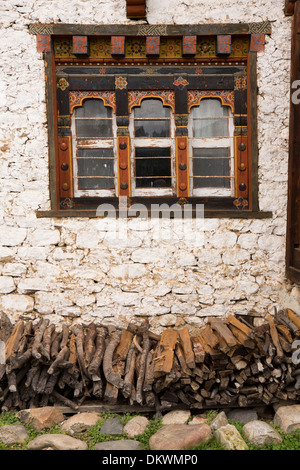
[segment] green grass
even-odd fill
[[[122,415],[109,412],[101,413],[99,421],[87,431],[74,436],[86,442],[89,450],[93,450],[96,443],[112,440],[128,439],[124,433],[120,435],[116,436],[101,434],[101,427],[106,420],[115,417],[119,417],[124,426],[129,420],[139,415],[127,413]],[[235,426],[247,444],[250,451],[251,450],[300,450],[300,429],[285,435],[277,426],[273,427],[278,431],[282,438],[282,443],[277,445],[273,444],[269,444],[262,447],[254,446],[248,441],[243,432],[243,428],[244,424],[237,421],[229,420],[229,423]],[[58,425],[44,430],[40,432],[36,432],[31,426],[25,425],[29,436],[25,443],[21,445],[7,446],[0,442],[0,450],[26,450],[29,441],[42,434],[56,434],[61,433],[66,434]],[[149,445],[150,437],[158,431],[162,426],[162,420],[158,419],[150,418],[146,430],[141,434],[135,437],[135,440],[140,441],[142,450],[150,450]],[[217,441],[213,435],[209,441],[191,449],[192,451],[213,450],[226,450]],[[23,424],[19,420],[14,412],[0,413],[0,426],[15,424]],[[207,412],[207,422],[209,425],[218,412],[214,410]]]

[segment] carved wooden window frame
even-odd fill
[[[259,211],[258,194],[257,95],[256,68],[257,52],[263,48],[265,34],[271,34],[270,22],[248,24],[175,26],[169,25],[129,25],[125,26],[89,25],[31,25],[30,32],[37,35],[39,51],[44,54],[47,83],[47,109],[49,128],[49,146],[51,211],[38,211],[37,216],[95,216],[99,198],[83,198],[79,201],[74,196],[72,188],[72,173],[70,119],[70,102],[65,98],[68,93],[79,91],[89,94],[115,92],[119,178],[118,196],[130,196],[130,138],[128,130],[130,102],[125,98],[130,90],[150,90],[155,88],[150,82],[159,69],[164,70],[162,82],[157,76],[155,82],[160,91],[172,89],[175,93],[176,159],[177,193],[175,198],[170,198],[169,203],[204,203],[206,217],[234,217],[238,218],[271,217],[271,213]],[[220,93],[226,90],[234,93],[235,153],[235,163],[237,175],[235,198],[190,197],[188,179],[188,124],[188,105],[187,92],[192,89],[200,89],[212,92],[218,89]],[[73,49],[69,56],[57,57],[56,38],[73,38]],[[104,57],[92,58],[91,54],[95,49],[99,37],[111,40],[111,51]],[[231,57],[231,50],[238,38],[247,38],[249,45],[247,56]],[[163,55],[174,38],[181,47],[180,57]],[[137,42],[145,39],[146,48],[141,48],[146,57],[134,57],[133,41]],[[130,75],[130,68],[144,68],[144,74],[136,78]],[[89,67],[99,67],[97,76],[90,77]],[[80,75],[72,72],[72,68],[86,68]],[[132,201],[151,204],[153,198],[144,199]],[[208,80],[208,72],[215,68],[218,72]],[[114,79],[106,72],[115,66]],[[161,201],[157,197],[155,202],[166,203],[166,197]],[[212,45],[216,45],[213,53],[209,53]],[[148,41],[152,36],[161,40]],[[221,71],[231,68],[230,74]],[[118,202],[116,197],[112,203],[117,206]],[[168,66],[172,69],[171,73],[166,73]],[[141,77],[144,85],[138,84]],[[126,56],[129,50],[131,56]]]

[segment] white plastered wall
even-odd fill
[[[258,54],[258,93],[259,189],[260,210],[273,212],[273,219],[253,220],[231,219],[208,219],[200,229],[193,222],[183,234],[170,222],[165,221],[163,230],[157,231],[156,221],[130,221],[121,226],[121,239],[117,239],[113,232],[112,221],[100,221],[96,219],[36,219],[36,209],[49,209],[48,145],[43,57],[36,49],[36,38],[27,31],[30,23],[131,24],[126,17],[125,0],[69,1],[64,3],[56,0],[2,0],[0,7],[0,229],[0,309],[14,321],[20,317],[34,319],[43,314],[56,323],[77,321],[126,324],[130,320],[138,323],[148,316],[153,330],[176,325],[201,326],[207,317],[241,313],[262,317],[277,306],[293,304],[300,314],[298,289],[285,281],[285,236],[286,226],[291,18],[283,16],[284,0],[147,0],[147,21],[152,24],[230,23],[272,21],[272,34],[266,38],[265,52]]]

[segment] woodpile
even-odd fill
[[[241,407],[273,403],[283,400],[297,401],[300,394],[300,369],[297,364],[297,350],[300,346],[295,342],[300,339],[300,317],[287,308],[272,316],[268,314],[262,326],[255,327],[243,317],[230,316],[226,319],[210,318],[196,336],[190,333],[187,327],[177,330],[169,327],[159,336],[150,331],[148,320],[140,326],[129,324],[126,330],[110,326],[83,325],[63,326],[60,330],[44,318],[37,325],[20,320],[5,339],[6,361],[0,365],[0,411],[44,406],[59,403],[77,411],[85,400],[112,405],[117,403],[144,406],[159,410],[184,406],[200,409],[231,406]],[[0,339],[5,336],[0,321]]]

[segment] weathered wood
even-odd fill
[[[88,370],[88,368],[94,356],[96,347],[95,345],[95,341],[97,334],[97,330],[96,326],[93,322],[87,329],[86,335],[84,339],[84,356],[85,366]]]
[[[195,366],[195,357],[192,346],[191,338],[189,332],[188,327],[182,328],[179,332],[180,339],[184,354],[186,363],[189,368],[194,368]]]
[[[149,323],[147,320],[143,323],[142,327],[143,335],[143,350],[141,356],[140,367],[138,376],[137,380],[136,391],[136,399],[137,403],[142,404],[143,404],[143,388],[145,373],[146,366],[146,362],[150,347],[149,333]]]
[[[255,342],[250,339],[249,338],[248,334],[246,334],[237,327],[232,324],[230,324],[229,327],[233,335],[236,337],[237,341],[245,347],[250,349],[254,349],[255,347]]]
[[[124,381],[122,389],[122,393],[125,398],[127,398],[131,396],[131,394],[133,387],[135,368],[135,363],[137,352],[135,345],[132,343],[129,350],[127,357],[125,371]]]
[[[274,345],[275,345],[278,358],[282,358],[284,356],[280,343],[278,333],[276,329],[273,317],[269,314],[268,313],[267,318],[268,322],[270,326],[270,332]]]
[[[105,341],[106,331],[102,328],[101,327],[97,333],[96,344],[96,350],[93,358],[89,366],[88,370],[90,374],[97,374],[98,372],[103,359],[105,348]]]
[[[299,331],[300,329],[300,317],[294,312],[290,309],[287,309],[287,313],[288,317],[295,325],[298,329]]]
[[[170,372],[172,368],[174,354],[174,350],[177,340],[178,332],[172,329],[167,329],[162,333],[158,348],[156,354],[157,354],[154,359],[155,363],[154,370],[154,376],[159,377]]]
[[[51,375],[56,371],[59,366],[66,358],[69,353],[69,349],[66,345],[59,353],[56,358],[55,360],[48,369],[48,374]]]
[[[53,333],[55,329],[55,325],[54,324],[50,324],[45,330],[43,337],[42,343],[40,346],[40,351],[43,357],[44,356],[48,362],[49,360],[50,362],[51,345],[51,341],[52,333]]]
[[[23,333],[24,329],[24,321],[20,320],[14,327],[10,336],[6,342],[5,347],[6,360],[7,360],[17,352],[19,346],[19,342]]]
[[[97,327],[97,337],[93,326],[74,326],[71,335],[68,327],[61,330],[58,335],[51,325],[41,322],[35,328],[35,337],[31,336],[29,325],[25,325],[19,346],[12,340],[14,354],[2,369],[0,379],[0,401],[4,410],[62,402],[56,394],[69,400],[73,395],[77,407],[87,398],[103,399],[107,406],[117,405],[120,393],[133,407],[135,403],[151,405],[159,402],[159,409],[169,409],[180,403],[195,409],[210,407],[275,403],[278,399],[297,400],[300,395],[300,376],[296,374],[297,366],[292,359],[292,344],[298,337],[298,328],[285,313],[280,312],[273,318],[270,314],[260,327],[253,328],[247,323],[237,322],[231,317],[226,320],[217,319],[218,327],[213,330],[210,323],[204,327],[196,338],[190,337],[186,329],[177,330],[169,328],[159,338],[159,342],[149,339],[149,322],[145,322],[136,332],[110,326],[104,329]],[[169,354],[170,363],[164,363],[165,371],[155,376],[156,360]],[[187,337],[195,359],[192,368],[187,366],[188,348],[182,347]],[[108,365],[108,372],[122,384],[118,387],[108,381],[104,373]],[[228,339],[228,330],[234,336],[236,345],[230,347],[224,338]],[[86,362],[81,363],[90,347],[93,352],[89,357],[90,365],[86,367]],[[31,354],[34,343],[41,357],[37,359]],[[97,358],[97,368],[85,374]],[[52,346],[55,341],[57,354],[52,358]],[[201,362],[197,362],[196,346],[199,350]],[[50,351],[50,359],[43,353],[43,349]],[[223,322],[226,329],[221,328],[219,322]],[[23,377],[20,383],[18,377],[21,372]],[[25,342],[24,335],[26,330],[28,337]],[[110,336],[105,340],[107,329]]]
[[[121,333],[118,330],[112,337],[106,349],[103,360],[103,369],[104,375],[107,381],[108,382],[118,388],[122,388],[123,384],[123,381],[118,373],[114,371],[112,367],[113,357],[114,352],[120,342]]]
[[[205,352],[200,341],[197,337],[191,337],[191,339],[193,350],[195,357],[195,361],[196,363],[200,363],[204,362],[205,358]]]
[[[228,345],[230,347],[235,347],[239,344],[237,340],[233,335],[230,330],[225,324],[225,323],[218,319],[212,318],[214,319],[209,319],[209,323],[212,329],[218,333],[224,340]]]
[[[35,359],[41,359],[42,355],[40,352],[40,348],[41,346],[44,333],[49,323],[49,319],[45,319],[43,320],[42,320],[35,333],[35,336],[32,348],[32,354]]]

